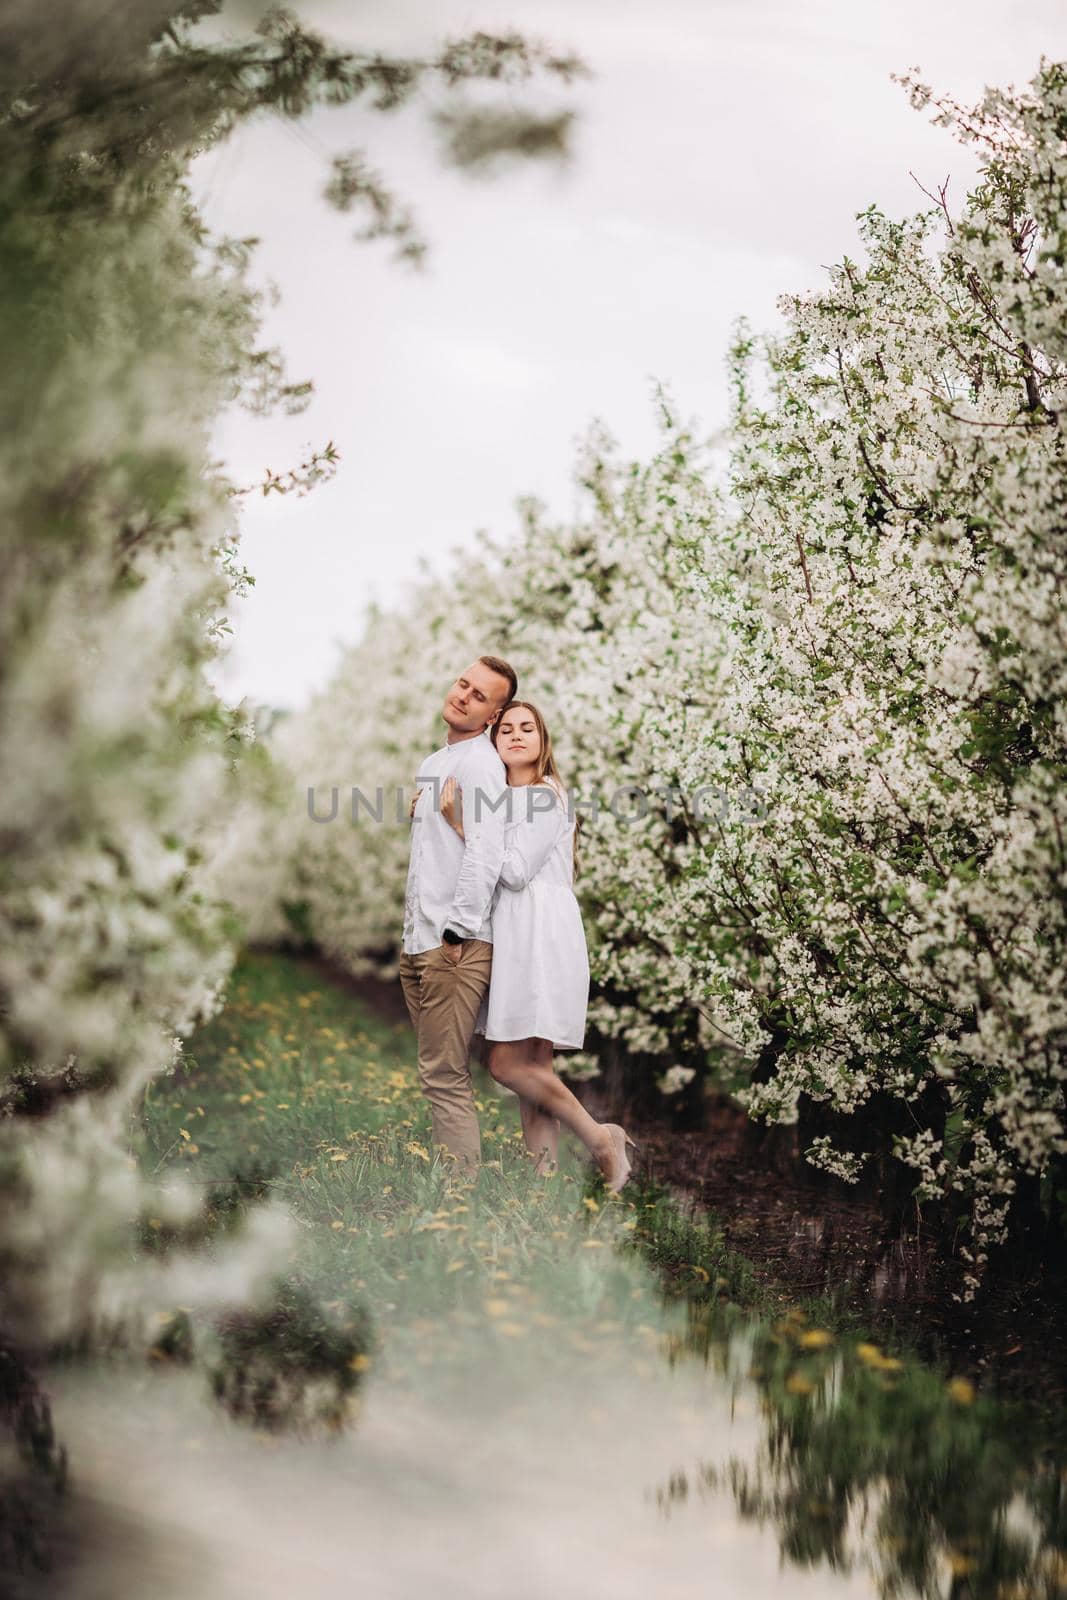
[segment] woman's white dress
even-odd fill
[[[550,1040],[556,1049],[580,1049],[584,1042],[589,986],[588,954],[580,910],[573,888],[573,838],[575,822],[559,792],[549,783],[513,789],[511,819],[505,826],[505,852],[500,878],[494,894],[491,917],[493,952],[490,985],[475,1027],[490,1041],[536,1037]]]

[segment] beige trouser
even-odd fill
[[[480,1161],[480,1136],[469,1064],[470,1045],[481,1001],[489,986],[492,956],[491,942],[472,939],[461,944],[458,961],[445,955],[443,945],[415,955],[401,954],[400,979],[418,1043],[419,1082],[431,1105],[433,1142],[476,1169]]]

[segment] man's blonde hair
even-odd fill
[[[517,692],[517,675],[509,663],[500,658],[489,655],[483,655],[478,658],[479,662],[495,673],[506,679],[509,687],[505,698],[508,702],[513,699]]]

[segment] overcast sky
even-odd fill
[[[533,492],[564,517],[576,508],[571,476],[576,438],[598,417],[632,456],[655,444],[650,382],[665,380],[684,411],[710,431],[726,414],[724,354],[735,317],[773,326],[777,294],[820,286],[826,265],[857,249],[855,213],[873,201],[895,216],[926,204],[908,169],[931,188],[950,174],[958,198],[975,170],[973,156],[915,111],[888,74],[916,65],[935,89],[970,99],[987,83],[1027,83],[1043,55],[1067,54],[1067,5],[1057,0],[732,0],[290,0],[306,23],[348,44],[424,53],[450,35],[509,26],[584,56],[595,76],[547,98],[579,109],[572,163],[528,166],[482,182],[444,169],[425,116],[380,117],[354,107],[321,112],[298,126],[265,116],[194,166],[194,185],[211,229],[260,239],[253,281],[276,283],[281,301],[267,313],[264,336],[284,349],[291,379],[313,379],[316,398],[301,416],[258,419],[236,411],[219,425],[215,451],[241,485],[288,468],[331,438],[343,456],[336,478],[305,497],[246,498],[242,555],[258,581],[250,599],[230,611],[237,639],[217,682],[227,697],[296,708],[330,678],[340,647],[358,637],[368,600],[397,601],[422,558],[437,566],[452,547],[513,530],[515,497]],[[360,146],[412,206],[432,249],[421,274],[394,265],[388,243],[353,243],[354,222],[321,199],[329,152]],[[255,0],[235,0],[214,31],[256,14]]]

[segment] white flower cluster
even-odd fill
[[[674,1064],[665,1071],[656,1081],[661,1092],[667,1095],[679,1093],[695,1076],[695,1068]]]
[[[822,1135],[815,1138],[805,1151],[805,1158],[814,1166],[849,1183],[857,1182],[867,1157],[866,1154],[840,1150],[834,1147],[828,1135]]]

